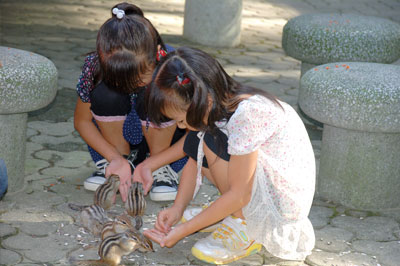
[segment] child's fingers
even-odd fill
[[[155,225],[155,229],[164,233],[168,233],[170,231],[170,227],[164,223],[156,223]]]
[[[154,228],[159,231],[164,232],[165,232],[164,224],[164,220],[165,218],[159,214],[159,215],[156,221]]]
[[[128,178],[126,182],[127,193],[128,193],[131,186],[132,185],[131,178]]]
[[[125,202],[127,198],[128,190],[129,189],[126,184],[120,184],[119,188],[121,196],[123,202]]]
[[[105,177],[109,177],[111,175],[111,171],[110,167],[107,167],[105,170]]]
[[[153,179],[152,173],[151,169],[147,168],[142,168],[142,171],[140,172],[141,176],[141,178],[143,181],[144,190],[146,195],[148,195],[147,194],[151,188],[154,180]]]
[[[143,180],[143,184],[144,194],[147,195],[152,186],[152,181],[150,182],[146,181],[148,180]]]
[[[153,236],[158,238],[162,238],[166,236],[166,234],[155,229],[149,229],[151,230],[147,230],[145,231],[149,231]]]
[[[155,242],[156,242],[161,245],[161,244],[165,244],[164,243],[165,234],[155,229],[151,229],[149,230],[145,230],[143,233],[143,235]]]
[[[163,232],[168,233],[170,231],[170,227],[172,223],[171,220],[171,216],[169,212],[168,213],[166,212],[162,220],[160,220],[160,224],[163,230]]]

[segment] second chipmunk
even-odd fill
[[[95,260],[77,261],[71,262],[75,265],[84,266],[94,265],[99,266],[115,266],[119,265],[123,256],[128,255],[136,250],[139,250],[143,252],[154,251],[151,241],[144,237],[140,232],[136,231],[128,231],[126,232],[109,236],[104,239],[100,244],[98,253],[100,257],[100,260]]]
[[[105,224],[112,221],[107,215],[104,209],[100,205],[94,204],[89,206],[81,205],[70,203],[68,205],[71,209],[76,211],[80,211],[80,221],[83,227],[89,231],[96,237],[100,236],[101,233]]]
[[[137,182],[133,182],[129,190],[127,202],[126,200],[125,205],[125,209],[127,213],[131,216],[135,218],[135,228],[138,230],[142,227],[143,223],[142,217],[144,214],[146,206],[146,202],[144,196],[143,187],[142,183]]]
[[[101,239],[103,240],[108,237],[112,235],[114,235],[125,232],[131,230],[131,231],[135,230],[135,229],[132,224],[130,217],[128,216],[124,213],[124,214],[118,216],[112,221],[105,223],[102,229],[101,234]]]

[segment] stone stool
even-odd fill
[[[287,22],[283,29],[282,42],[282,46],[286,54],[302,62],[301,69],[301,76],[308,70],[317,65],[334,62],[346,61],[347,62],[361,62],[392,63],[400,58],[400,24],[389,20],[377,17],[352,14],[308,14],[295,17]]]
[[[306,73],[301,79],[300,86],[299,104],[302,110],[310,117],[324,124],[323,129],[321,153],[317,190],[319,196],[342,204],[351,208],[369,210],[399,208],[400,204],[400,82],[400,66],[387,64],[356,62],[346,62],[344,63],[332,63],[318,66]]]
[[[194,42],[209,46],[232,47],[240,44],[241,19],[242,7],[242,0],[186,0],[185,4],[183,36],[187,39]]]
[[[57,89],[57,71],[53,63],[46,58],[40,55],[17,49],[0,46],[0,158],[4,160],[7,167],[8,177],[9,191],[15,191],[22,187],[24,178],[24,168],[26,144],[27,118],[27,112],[43,108],[50,103],[56,95]]]

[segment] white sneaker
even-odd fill
[[[248,239],[247,228],[246,222],[242,219],[229,216],[221,222],[216,230],[207,237],[198,241],[191,249],[193,255],[197,258],[208,263],[217,264],[226,264],[259,252],[261,249],[262,245],[257,243],[253,240]]]
[[[194,208],[190,208],[185,210],[183,214],[181,219],[181,223],[184,223],[190,220],[199,214],[211,204],[212,204],[212,202],[204,204],[202,207]],[[200,232],[213,232],[219,225],[219,223],[214,223],[216,224],[211,225],[200,230]]]
[[[150,196],[151,200],[156,201],[171,201],[175,200],[177,194],[178,186],[178,174],[168,165],[166,165],[153,172],[153,177],[154,179],[152,187],[150,191]]]
[[[92,191],[96,191],[96,189],[106,181],[105,174],[105,170],[106,168],[109,164],[106,159],[102,159],[95,163],[97,170],[88,178],[84,181],[84,188],[87,190]]]

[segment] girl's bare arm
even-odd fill
[[[93,117],[90,108],[90,103],[83,103],[78,97],[74,114],[74,126],[86,143],[93,148],[99,153],[106,159],[110,161],[115,158],[121,156],[117,149],[108,141],[104,137],[99,131],[96,127],[92,121]]]
[[[92,115],[90,109],[90,103],[84,103],[78,97],[74,115],[74,126],[86,143],[93,148],[105,158],[105,159],[112,164],[107,168],[107,175],[114,174],[120,175],[120,187],[121,196],[124,202],[131,182],[131,174],[130,167],[127,161],[122,157],[120,151],[107,140],[103,136],[96,127],[92,121]]]
[[[159,168],[164,165],[169,164],[182,158],[186,155],[183,151],[183,147],[184,143],[187,133],[185,135],[167,149],[146,159],[143,163],[148,167],[150,167],[153,171]]]
[[[186,155],[183,151],[183,147],[185,139],[187,134],[185,134],[181,139],[165,150],[157,154],[151,156],[144,161],[136,167],[132,180],[142,182],[144,185],[144,190],[146,194],[150,189],[153,182],[153,178],[151,173],[162,166],[169,164],[179,159],[183,158]]]
[[[176,198],[173,205],[176,207],[183,213],[183,212],[188,204],[189,204],[193,197],[196,183],[197,163],[196,161],[191,158],[189,158],[183,170],[178,189],[177,197]]]
[[[195,187],[197,166],[196,162],[190,157],[183,170],[182,176],[179,184],[178,193],[173,205],[169,208],[160,212],[155,225],[155,229],[160,232],[164,233],[168,233],[173,225],[179,222],[185,209],[191,200],[192,200]]]
[[[173,246],[177,241],[203,228],[219,221],[232,214],[236,214],[241,213],[241,209],[250,201],[254,176],[257,162],[257,158],[258,152],[256,151],[249,154],[237,156],[231,156],[228,168],[228,175],[230,186],[227,192],[224,194],[212,204],[198,215],[187,222],[179,225],[167,236],[163,243],[168,247]]]

